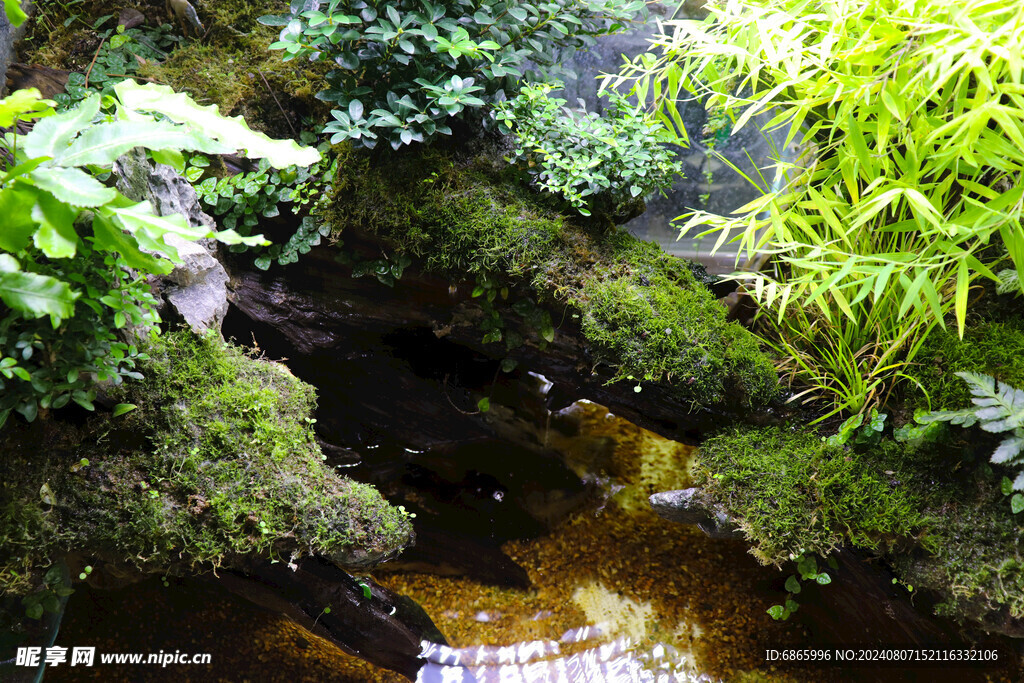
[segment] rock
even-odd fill
[[[163,288],[163,294],[178,316],[197,333],[209,329],[219,331],[228,310],[227,274],[222,265],[200,244],[171,235],[165,238],[166,242],[177,249],[182,261],[166,278],[177,285]]]
[[[715,539],[742,539],[744,536],[729,516],[722,511],[710,510],[699,500],[700,489],[696,488],[656,493],[650,496],[651,507],[658,515],[668,520],[680,523],[697,525],[708,537]]]
[[[118,178],[117,187],[126,196],[137,201],[149,200],[158,215],[182,214],[193,226],[204,225],[212,229],[216,226],[214,219],[202,211],[195,191],[189,183],[171,167],[161,164],[152,164],[142,149],[138,148],[122,156],[115,162],[113,169]]]
[[[14,46],[26,31],[28,25],[28,21],[16,28],[12,26],[7,19],[5,13],[0,13],[0,95],[7,95],[5,86],[8,68],[15,58]],[[32,9],[30,1],[23,0],[22,5],[24,10],[29,13]]]
[[[122,26],[126,29],[134,28],[145,23],[145,16],[139,10],[132,8],[124,8],[119,12],[118,27]]]
[[[410,599],[392,593],[366,577],[358,581],[342,570],[316,558],[306,558],[294,564],[257,562],[243,574],[228,572],[208,579],[260,606],[286,616],[311,632],[332,642],[349,653],[414,680],[423,662],[419,656],[425,641],[446,644],[443,636],[423,610]],[[325,605],[331,605],[331,612],[324,611]]]
[[[155,289],[160,292],[173,310],[170,317],[182,320],[198,333],[209,328],[219,332],[228,308],[227,272],[205,246],[168,234],[166,242],[177,249],[182,260],[168,276],[157,282]],[[151,163],[140,148],[121,156],[114,164],[114,173],[118,176],[117,187],[126,196],[137,201],[149,201],[158,215],[181,214],[192,225],[204,225],[211,228],[216,227],[213,219],[201,210],[195,191],[188,182],[169,166]]]

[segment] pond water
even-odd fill
[[[568,437],[552,429],[549,444],[575,471],[600,481],[602,494],[539,538],[507,542],[502,549],[528,573],[532,586],[526,589],[496,587],[463,577],[377,570],[373,577],[384,586],[417,600],[455,648],[464,648],[463,659],[485,655],[495,662],[544,650],[529,668],[499,680],[648,681],[828,680],[829,671],[797,676],[775,672],[764,661],[764,648],[802,641],[811,633],[799,624],[772,623],[764,611],[779,598],[780,572],[759,566],[742,542],[711,540],[695,529],[662,520],[650,511],[646,498],[652,492],[687,486],[692,449],[649,433],[585,401],[569,408],[580,425],[579,433]],[[116,591],[78,590],[71,600],[59,642],[98,646],[104,652],[176,650],[212,653],[211,667],[147,668],[145,681],[401,681],[406,679],[341,653],[335,646],[279,618],[197,582],[170,578],[167,587],[154,580]],[[138,670],[108,666],[88,671],[50,670],[46,680],[138,680]],[[570,679],[557,676],[575,666],[603,667],[603,674]]]

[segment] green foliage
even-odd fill
[[[21,9],[21,0],[4,0],[4,9],[6,17],[12,26],[18,27],[28,18],[26,13]]]
[[[256,252],[255,265],[265,271],[274,260],[281,265],[293,263],[330,233],[330,227],[319,217],[330,190],[330,184],[337,172],[337,157],[329,163],[323,155],[320,160],[306,167],[293,165],[282,169],[273,169],[266,159],[261,160],[257,169],[252,172],[218,178],[210,177],[194,185],[199,198],[209,212],[219,217],[221,225],[247,236],[258,226],[260,218],[272,218],[280,215],[281,204],[291,204],[290,213],[303,216],[297,229],[284,244],[257,247],[244,244],[232,245],[229,249],[236,252],[248,250]],[[184,175],[192,182],[199,180],[209,162],[204,156],[196,155],[190,159]],[[321,144],[321,152],[327,154],[326,146]]]
[[[0,149],[8,153],[0,181],[0,214],[9,218],[0,240],[0,375],[0,426],[14,409],[29,421],[34,420],[40,409],[59,408],[72,400],[91,411],[94,395],[89,388],[94,381],[120,382],[123,376],[133,377],[137,350],[117,340],[117,332],[128,325],[152,327],[157,321],[144,277],[151,273],[169,273],[179,256],[167,237],[188,239],[215,238],[228,244],[263,244],[262,236],[244,237],[233,231],[212,232],[204,227],[192,227],[181,216],[157,217],[147,202],[134,203],[101,182],[117,157],[138,145],[157,153],[179,154],[185,148],[221,153],[245,147],[254,155],[268,157],[272,163],[294,163],[320,156],[313,150],[302,150],[294,142],[278,143],[249,130],[242,121],[219,118],[214,108],[203,108],[164,87],[142,86],[126,81],[114,86],[116,115],[101,114],[101,97],[94,93],[73,109],[55,115],[53,101],[40,101],[38,91],[20,91],[0,102],[0,126],[9,126],[17,120],[43,117],[28,134],[4,133]],[[172,120],[158,121],[144,111],[158,112]]]
[[[812,387],[812,396],[829,396],[836,408],[861,412],[880,400],[913,358],[917,343],[952,310],[963,334],[969,289],[978,277],[996,279],[987,245],[1000,238],[1018,270],[1024,265],[1024,182],[1024,97],[1019,91],[1022,60],[1018,46],[1022,19],[1017,7],[986,0],[948,3],[943,0],[857,0],[822,13],[806,13],[800,0],[764,0],[707,4],[711,14],[705,23],[677,22],[678,32],[657,39],[660,55],[646,55],[636,60],[623,78],[634,79],[642,99],[654,95],[663,117],[669,117],[682,90],[691,90],[735,116],[737,129],[762,112],[772,117],[768,126],[803,144],[804,158],[780,167],[779,187],[727,217],[693,214],[683,230],[709,224],[720,245],[737,241],[743,255],[767,249],[780,266],[774,274],[744,273],[755,297],[777,323],[782,350],[796,357],[795,376]]]
[[[774,605],[766,611],[773,619],[785,621],[800,607],[795,598],[802,590],[801,581],[813,581],[820,585],[827,585],[831,583],[831,577],[825,570],[819,571],[817,560],[813,555],[802,552],[790,558],[796,565],[797,573],[789,576],[785,583],[785,588],[788,594],[784,605]],[[833,559],[829,558],[829,564],[834,568],[838,567]]]
[[[58,105],[58,110],[64,110],[86,99],[92,91],[110,97],[114,96],[113,86],[124,79],[138,73],[141,63],[157,61],[166,58],[168,52],[172,51],[181,39],[170,32],[174,29],[169,23],[156,28],[142,27],[124,30],[123,26],[102,33],[104,41],[96,55],[96,59],[88,74],[76,72],[70,73],[64,92],[58,93],[54,98]]]
[[[37,620],[41,618],[45,612],[56,614],[62,609],[63,601],[75,591],[69,587],[69,578],[66,566],[60,565],[54,565],[43,575],[43,586],[35,592],[24,596],[22,602],[27,617]]]
[[[528,60],[539,66],[555,65],[565,51],[591,45],[595,36],[618,32],[633,16],[645,11],[644,2],[608,0],[554,0],[545,3],[502,0],[328,0],[292,0],[289,14],[261,17],[261,23],[283,27],[279,40],[269,47],[285,50],[285,60],[303,57],[334,62],[340,67],[326,74],[329,87],[317,97],[334,105],[334,120],[325,129],[336,143],[347,139],[372,148],[382,139],[395,148],[427,140],[438,134],[451,135],[450,118],[481,108],[516,90],[516,82],[525,75]]]
[[[496,105],[496,119],[503,131],[512,131],[517,145],[509,161],[521,165],[543,190],[560,196],[584,216],[599,206],[607,215],[629,215],[622,207],[635,204],[654,191],[662,192],[671,187],[675,176],[681,173],[681,163],[672,161],[672,152],[658,144],[661,125],[648,123],[640,105],[630,105],[626,99],[614,91],[604,91],[611,103],[603,115],[574,111],[565,106],[566,101],[549,95],[562,84],[525,85],[516,98]]]
[[[888,441],[863,454],[827,444],[814,434],[781,428],[734,427],[705,441],[698,452],[697,476],[704,493],[736,520],[754,547],[753,553],[763,562],[779,565],[790,559],[810,553],[824,557],[845,542],[872,549],[885,548],[918,532],[924,521],[919,512],[920,501],[911,488],[904,450]]]
[[[872,409],[868,423],[864,425],[864,413],[859,413],[845,420],[839,429],[838,433],[827,438],[826,443],[830,446],[842,446],[848,443],[857,446],[873,446],[879,443],[885,428],[886,413],[879,414],[876,409]]]
[[[991,376],[966,372],[955,373],[966,382],[971,389],[973,407],[956,410],[944,410],[917,417],[917,421],[923,424],[940,421],[968,428],[978,423],[983,431],[999,434],[1009,432],[991,455],[991,462],[996,464],[1024,466],[1024,399],[1024,392],[1002,382],[998,382]],[[1024,490],[1024,470],[1013,481],[1013,490]]]

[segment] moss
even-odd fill
[[[736,427],[723,432],[705,441],[698,450],[696,475],[707,503],[721,506],[739,525],[754,546],[754,554],[765,563],[779,564],[804,551],[824,556],[846,542],[871,549],[886,548],[921,531],[924,520],[919,512],[920,500],[910,485],[910,477],[903,449],[888,443],[865,455],[826,445],[815,433],[791,431],[781,428]]]
[[[349,566],[379,562],[408,543],[412,528],[402,512],[389,506],[374,489],[337,476],[325,468],[312,430],[313,390],[278,365],[256,360],[212,337],[199,338],[186,331],[165,335],[147,350],[151,357],[142,369],[147,379],[115,389],[114,398],[138,406],[122,417],[94,416],[84,426],[36,425],[6,432],[5,451],[14,455],[5,463],[0,515],[0,590],[24,590],[26,569],[43,570],[57,554],[71,550],[83,551],[108,562],[127,563],[149,572],[185,571],[198,563],[229,567],[248,555],[286,559],[314,552]],[[49,506],[38,493],[45,482],[57,502]],[[49,444],[33,443],[32,437],[46,427]]]
[[[936,593],[941,598],[936,610],[942,613],[974,619],[996,628],[1001,615],[1024,619],[1024,519],[1010,511],[1009,500],[999,491],[1002,472],[996,471],[985,461],[991,450],[991,443],[979,444],[976,435],[964,431],[964,439],[940,448],[930,446],[915,453],[914,484],[923,502],[922,509],[927,518],[925,547],[916,552],[893,557],[892,561],[904,582]],[[972,459],[972,451],[980,455]]]
[[[762,561],[780,564],[803,549],[823,556],[839,545],[850,544],[877,551],[888,559],[904,583],[939,596],[938,611],[999,628],[1001,618],[1024,618],[1024,519],[1013,515],[1000,489],[1001,472],[996,472],[985,462],[993,444],[968,432],[954,432],[952,442],[915,446],[886,440],[863,454],[825,445],[816,434],[773,428],[731,428],[707,440],[698,450],[695,477],[705,505],[722,508],[739,523]]]
[[[749,332],[725,319],[725,311],[694,277],[687,263],[663,252],[656,244],[643,242],[619,229],[596,230],[551,211],[538,196],[507,181],[483,155],[466,162],[440,150],[395,154],[382,169],[367,158],[350,152],[342,159],[328,218],[336,240],[349,231],[370,233],[387,243],[392,253],[418,258],[425,270],[457,280],[476,276],[510,286],[514,293],[501,315],[523,314],[529,307],[517,307],[513,302],[536,298],[550,309],[574,309],[594,360],[616,368],[615,379],[629,378],[672,382],[681,398],[706,406],[759,406],[769,402],[779,393],[774,369]]]
[[[907,372],[919,382],[930,399],[932,409],[953,409],[969,406],[971,396],[966,383],[953,373],[962,371],[979,372],[991,375],[1012,386],[1024,388],[1024,319],[1014,318],[999,322],[985,322],[968,327],[961,341],[953,331],[934,331],[924,343],[917,357],[917,364]],[[910,390],[910,400],[926,407],[925,394],[915,387]]]
[[[140,67],[139,75],[190,94],[202,104],[216,104],[224,115],[242,115],[252,127],[278,137],[292,137],[303,116],[322,121],[327,118],[329,108],[313,96],[324,87],[324,76],[331,65],[302,60],[282,61],[283,51],[268,51],[268,46],[277,39],[279,29],[260,25],[257,20],[260,16],[282,12],[281,3],[270,0],[218,0],[214,2],[193,2],[207,31],[201,38],[186,38],[161,62],[150,62]],[[102,30],[113,25],[110,20],[98,30],[90,28],[93,18],[118,14],[127,5],[111,0],[85,0],[81,3],[46,3],[26,43],[33,51],[26,56],[26,61],[56,68],[86,72],[100,44]],[[182,30],[166,12],[164,0],[139,0],[128,4],[142,11],[149,27],[170,23],[172,35]]]

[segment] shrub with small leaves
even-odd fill
[[[622,31],[632,18],[647,11],[640,0],[552,0],[548,2],[514,2],[510,0],[391,0],[292,0],[289,14],[260,17],[261,24],[285,27],[271,49],[285,50],[285,61],[299,57],[335,62],[340,68],[327,73],[328,88],[318,94],[319,99],[335,104],[334,121],[325,128],[335,142],[349,139],[372,149],[382,139],[397,148],[441,134],[450,135],[449,119],[499,100],[517,90],[517,82],[526,75],[528,62],[544,67],[557,65],[565,51],[592,45],[596,36]]]
[[[329,226],[318,218],[320,205],[328,196],[331,183],[337,172],[337,157],[328,163],[326,145],[321,145],[322,160],[306,167],[290,166],[279,170],[272,168],[264,158],[253,172],[219,178],[211,177],[194,184],[198,196],[207,211],[219,217],[222,227],[236,231],[245,236],[250,236],[262,217],[271,218],[280,215],[281,204],[290,204],[290,213],[303,216],[296,230],[284,244],[275,244],[268,246],[230,245],[231,252],[255,251],[257,255],[253,265],[265,271],[273,261],[285,265],[296,262],[300,254],[307,253],[331,232]],[[197,154],[190,161],[185,171],[186,178],[194,183],[200,179],[209,165],[209,159]],[[306,133],[302,142],[310,142]]]
[[[510,161],[523,167],[543,190],[560,196],[583,215],[590,215],[595,208],[613,216],[628,213],[627,207],[655,191],[662,193],[672,185],[675,176],[681,173],[681,163],[673,158],[672,152],[659,144],[659,132],[663,130],[662,124],[648,121],[640,108],[613,91],[604,91],[610,103],[604,115],[567,108],[565,100],[549,95],[561,84],[540,84],[525,86],[516,98],[497,105],[495,117],[501,129],[514,134],[516,147]]]

